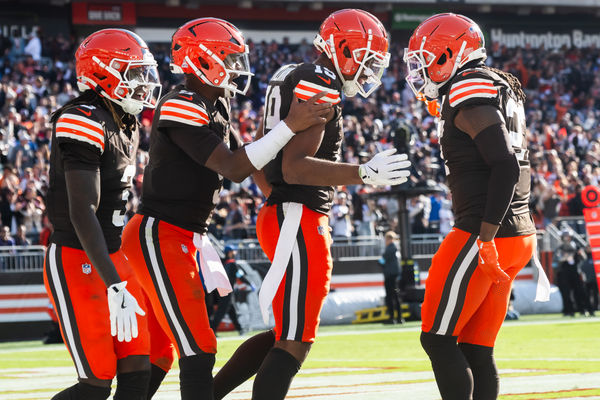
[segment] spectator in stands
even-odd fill
[[[429,198],[425,196],[421,195],[419,196],[413,197],[408,200],[408,209],[412,233],[418,234],[422,234],[427,232],[429,225],[429,216],[431,208],[431,203]]]
[[[229,210],[226,219],[225,218],[224,233],[227,237],[234,239],[243,239],[247,238],[247,231],[249,220],[249,218],[245,212],[240,200],[238,197],[234,197],[229,204]]]
[[[336,192],[335,202],[331,209],[331,217],[330,222],[332,230],[332,237],[340,239],[344,238],[348,239],[352,236],[353,226],[351,220],[351,210],[348,201],[348,195],[344,192]]]
[[[580,264],[586,257],[585,250],[574,241],[569,230],[563,230],[561,234],[562,242],[555,251],[559,264],[556,276],[557,282],[563,301],[563,316],[574,316],[576,310],[583,315],[587,315],[594,312],[591,308],[589,301],[586,297],[583,282],[581,275]]]
[[[21,224],[19,225],[18,225],[16,234],[14,237],[15,245],[20,246],[26,246],[31,245],[31,241],[27,238],[26,233],[27,235],[27,229],[25,225]]]
[[[393,231],[388,231],[385,235],[385,249],[383,254],[379,261],[383,269],[385,293],[385,301],[389,318],[384,324],[404,323],[401,312],[401,299],[398,279],[400,275],[400,253],[395,243],[398,238],[397,234]]]
[[[17,224],[21,225],[21,224],[25,225],[28,231],[39,233],[42,229],[42,215],[45,209],[42,199],[36,195],[34,184],[34,182],[30,182],[29,186],[25,190],[21,196],[19,196],[14,206]]]
[[[50,237],[53,231],[53,227],[51,222],[50,221],[46,212],[45,211],[42,217],[42,221],[43,227],[39,237],[39,244],[44,246],[48,246]]]
[[[6,226],[2,226],[1,228],[0,226],[0,247],[10,246],[14,246],[15,244],[15,240],[11,237],[10,232],[10,227]]]
[[[39,62],[41,59],[42,49],[42,45],[41,41],[36,32],[32,32],[29,37],[29,39],[24,49],[24,53],[31,56],[35,62]]]
[[[596,275],[592,253],[591,246],[588,244],[586,247],[586,258],[581,265],[581,269],[583,274],[584,282],[584,289],[586,297],[589,301],[590,305],[590,315],[595,315],[595,311],[599,310],[598,309],[599,301],[599,294],[598,281]]]

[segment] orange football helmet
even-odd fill
[[[75,54],[77,80],[79,91],[83,91],[91,89],[122,107],[125,112],[132,114],[139,114],[144,107],[155,108],[153,97],[159,99],[161,87],[157,69],[157,64],[143,39],[133,32],[123,29],[103,29],[92,34],[82,41]]]
[[[252,74],[250,68],[248,57],[248,47],[240,30],[227,21],[215,18],[200,18],[188,22],[182,26],[173,34],[171,48],[171,72],[176,73],[192,74],[208,85],[225,89],[225,97],[234,97],[236,93],[245,94],[249,87]],[[238,85],[233,81],[245,78],[245,82],[240,85],[243,89],[238,89]]]
[[[415,30],[404,53],[404,59],[408,69],[406,80],[408,84],[418,98],[424,96],[430,100],[437,99],[439,95],[439,89],[454,76],[461,67],[474,60],[486,60],[484,37],[478,25],[470,19],[461,15],[449,13],[444,13],[432,16],[421,23]]]
[[[381,83],[381,76],[389,64],[390,55],[388,51],[388,35],[381,22],[373,15],[365,11],[357,9],[345,9],[333,13],[324,20],[313,42],[316,48],[327,56],[333,63],[338,75],[343,83],[343,91],[346,96],[352,97],[359,93],[364,97],[369,96]]]

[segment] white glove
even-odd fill
[[[145,313],[139,305],[135,298],[126,290],[127,281],[123,281],[112,285],[107,289],[107,294],[110,317],[111,331],[111,336],[116,336],[120,342],[124,341],[129,342],[138,336],[138,327],[136,313],[143,317]]]
[[[378,153],[370,160],[364,164],[360,164],[358,172],[360,177],[365,184],[378,185],[397,185],[406,182],[411,172],[407,169],[412,165],[408,158],[407,154],[395,154],[397,149],[389,149]]]

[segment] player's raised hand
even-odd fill
[[[378,153],[370,160],[364,164],[360,164],[358,172],[360,177],[365,184],[376,185],[395,185],[403,183],[407,181],[410,174],[409,168],[411,164],[408,158],[407,154],[395,154],[397,149],[389,149]]]
[[[494,283],[509,282],[510,278],[501,268],[498,261],[498,253],[494,241],[485,242],[477,239],[477,243],[479,250],[479,262],[478,266]]]
[[[324,124],[327,120],[327,116],[332,110],[332,104],[326,101],[320,100],[320,99],[329,93],[325,91],[321,91],[304,102],[300,102],[296,96],[294,95],[291,103],[289,112],[284,120],[287,126],[295,133],[303,131],[316,124]]]
[[[143,316],[145,313],[138,304],[137,299],[126,290],[127,281],[123,281],[112,285],[108,287],[107,293],[110,317],[111,331],[111,336],[117,336],[118,340],[129,342],[138,336],[138,327],[136,314]]]

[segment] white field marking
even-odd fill
[[[342,331],[328,332],[317,332],[317,342],[319,337],[342,336],[351,336],[371,334],[390,333],[415,332],[421,332],[420,324],[416,326],[408,327],[386,328],[371,330]],[[589,323],[596,323],[600,322],[600,317],[587,317],[589,318],[565,319],[557,318],[557,319],[537,321],[507,321],[503,324],[502,329],[506,328],[530,325],[543,325],[566,324]],[[253,336],[256,332],[252,334],[235,337],[218,338],[218,342],[240,341],[249,337]]]
[[[299,374],[293,383],[288,397],[299,399],[346,400],[379,400],[383,397],[392,400],[409,398],[419,400],[440,399],[431,371],[415,372],[406,372],[395,370],[390,372],[364,373],[356,374],[350,373],[331,376],[312,376],[315,370],[330,371],[326,369],[315,369]],[[69,386],[75,381],[76,377],[73,367],[52,368],[9,369],[11,374],[21,374],[27,371],[26,377],[1,381],[0,400],[36,400],[47,399],[63,388]],[[501,394],[544,393],[567,390],[600,388],[600,372],[597,373],[541,375],[531,375],[520,377],[502,377],[501,382]],[[174,371],[168,375],[155,400],[175,400],[180,398],[177,373]],[[226,399],[248,399],[251,393],[252,381],[247,381]],[[41,392],[28,394],[21,392],[8,393],[4,390],[22,390],[32,378],[36,375],[35,388],[45,390]],[[501,373],[513,373],[523,370],[501,370]],[[348,370],[363,370],[366,368],[349,368]],[[4,383],[11,383],[11,388],[7,387]],[[415,380],[424,380],[425,382],[411,382]]]

